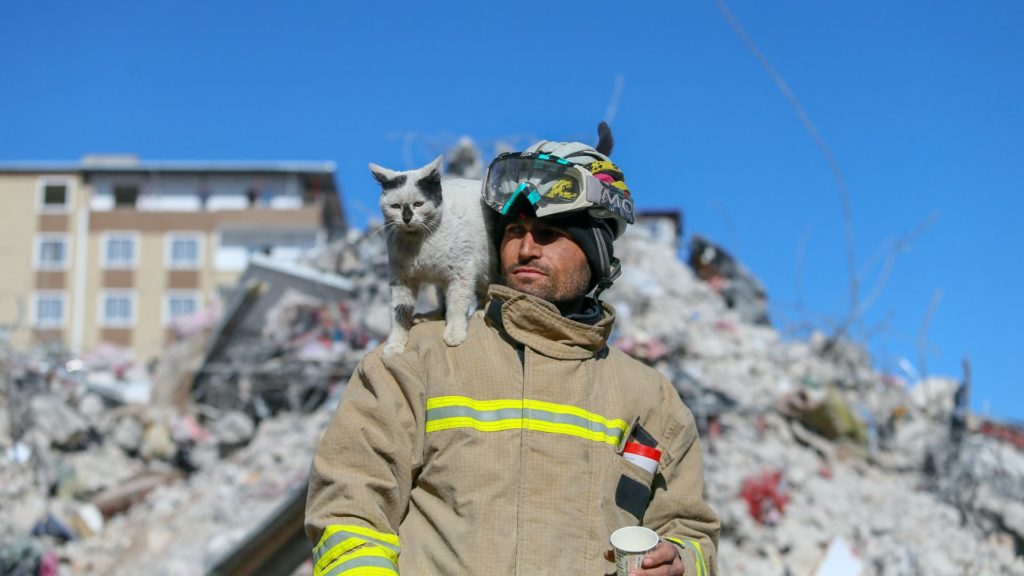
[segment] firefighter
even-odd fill
[[[405,352],[386,358],[379,348],[364,358],[353,375],[337,411],[319,443],[312,465],[306,511],[306,531],[314,547],[314,575],[606,574],[614,571],[608,552],[608,536],[619,527],[643,524],[662,538],[635,575],[717,575],[718,516],[703,500],[703,468],[696,424],[671,383],[659,373],[606,344],[615,320],[615,310],[598,298],[620,273],[612,245],[633,219],[633,200],[621,172],[606,155],[584,144],[541,141],[522,153],[502,154],[490,164],[482,188],[483,200],[498,213],[495,235],[500,257],[500,281],[490,287],[485,307],[470,318],[467,341],[455,348],[443,344],[443,321],[424,321],[413,326]]]

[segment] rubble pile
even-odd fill
[[[657,245],[639,229],[621,240],[624,274],[606,296],[622,315],[615,345],[658,369],[672,380],[695,415],[704,440],[706,493],[723,520],[719,564],[723,574],[773,575],[814,574],[838,546],[844,547],[861,571],[839,573],[883,575],[1024,574],[1024,533],[1021,528],[1024,481],[1024,450],[986,434],[967,434],[958,446],[951,440],[950,425],[958,382],[940,378],[913,383],[874,371],[866,351],[850,342],[816,334],[807,341],[783,341],[773,328],[749,320],[751,306],[730,307],[712,282],[704,282],[677,259],[673,245]]]
[[[358,359],[386,335],[389,323],[386,250],[381,233],[353,231],[299,268],[256,257],[218,319],[192,326],[151,368],[131,365],[112,351],[81,360],[47,350],[20,354],[0,346],[0,574],[206,574],[301,494],[315,443]],[[605,297],[620,313],[612,344],[666,374],[691,408],[703,436],[707,496],[722,518],[720,573],[734,575],[874,574],[883,575],[1024,574],[1024,450],[1001,432],[988,434],[975,417],[960,442],[951,441],[950,424],[958,382],[944,378],[913,382],[875,371],[865,351],[851,342],[818,334],[805,341],[786,341],[767,323],[763,291],[733,290],[723,295],[723,283],[695,273],[677,257],[677,248],[635,227],[616,246],[625,272]],[[736,302],[746,292],[760,301]]]
[[[144,572],[162,574],[203,574],[265,520],[289,495],[303,494],[314,442],[327,422],[329,412],[319,411],[311,415],[287,412],[262,422],[245,447],[213,465],[201,469],[186,480],[161,483],[142,501],[108,521],[100,537],[81,538],[67,544],[62,552],[68,563],[68,574],[127,574]]]
[[[204,315],[175,328],[179,337],[152,366],[133,364],[127,351],[107,347],[81,360],[57,349],[18,353],[0,344],[0,557],[0,574],[206,574],[288,500],[304,498],[305,482],[316,441],[356,364],[389,330],[386,248],[380,233],[365,234],[354,232],[317,257],[320,268],[285,265],[255,256],[220,318]]]

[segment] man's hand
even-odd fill
[[[631,576],[684,576],[684,567],[680,557],[678,547],[668,542],[663,541],[658,544],[642,562],[643,570],[629,572]],[[614,562],[614,553],[611,549],[604,554],[607,560]]]

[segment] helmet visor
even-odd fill
[[[518,195],[525,195],[534,207],[538,214],[559,212],[564,210],[544,210],[549,207],[568,208],[585,197],[587,183],[585,179],[588,174],[569,162],[544,154],[503,154],[492,162],[485,181],[483,190],[484,200],[495,209],[503,213],[509,209]]]
[[[633,208],[631,198],[620,189],[595,177],[586,169],[557,157],[541,153],[507,153],[499,156],[491,163],[484,182],[482,192],[484,201],[494,209],[503,214],[507,213],[522,195],[529,201],[538,217],[542,217],[588,209],[596,216],[616,220],[616,237],[625,229],[625,223],[633,223]]]

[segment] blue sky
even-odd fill
[[[698,232],[725,245],[763,280],[770,294],[774,322],[786,334],[812,324],[827,329],[849,312],[850,287],[842,205],[834,175],[791,103],[730,25],[715,0],[528,4],[467,2],[55,2],[7,3],[0,10],[0,160],[75,160],[85,153],[128,152],[150,159],[283,159],[336,161],[349,218],[358,226],[375,213],[377,189],[365,166],[370,161],[398,169],[424,163],[466,134],[487,148],[502,140],[523,146],[533,138],[593,140],[597,121],[609,117],[618,143],[613,156],[625,172],[640,209],[683,208],[688,234]],[[831,151],[848,187],[862,298],[884,277],[884,287],[852,332],[869,345],[880,368],[898,373],[901,358],[920,371],[922,352],[929,373],[959,376],[962,357],[971,357],[974,380],[973,408],[995,416],[1024,419],[1024,402],[1015,389],[1024,376],[1019,358],[1024,311],[1016,297],[1024,292],[1024,193],[1024,3],[1014,0],[966,3],[941,0],[837,2],[728,0],[728,7],[794,94]],[[924,230],[898,251],[895,242],[923,226]]]

